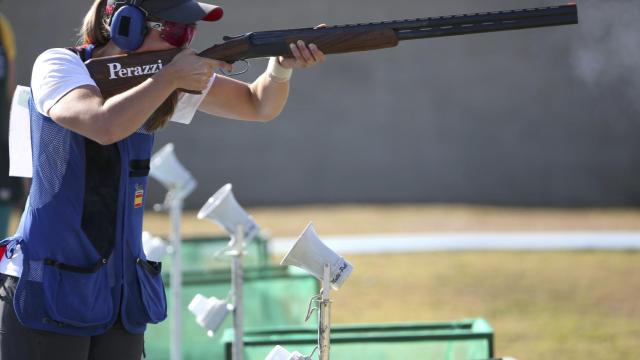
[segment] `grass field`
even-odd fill
[[[520,359],[637,359],[640,349],[640,252],[482,252],[450,253],[418,253],[349,257],[356,270],[340,291],[334,293],[333,318],[335,322],[384,322],[428,320],[453,320],[468,317],[484,317],[495,328],[496,354],[500,356],[510,355]]]
[[[348,256],[356,269],[340,291],[331,293],[334,300],[332,315],[334,323],[429,321],[444,321],[472,317],[485,317],[495,329],[496,356],[514,356],[519,359],[637,359],[640,352],[640,252],[585,252],[439,252]],[[313,220],[320,235],[381,233],[442,232],[640,231],[640,209],[592,209],[570,210],[525,209],[453,206],[427,206],[411,205],[381,206],[343,205],[248,209],[260,225],[277,237],[296,237],[309,220]],[[193,211],[184,216],[183,228],[184,236],[221,234],[221,229],[209,222],[196,220]],[[168,218],[161,214],[148,214],[144,228],[158,235],[166,235],[169,231]]]

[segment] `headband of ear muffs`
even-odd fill
[[[137,5],[141,1],[127,1],[123,6],[116,10],[110,21],[110,32],[111,40],[121,49],[125,51],[133,51],[139,48],[142,44],[147,30],[146,21],[146,12]]]

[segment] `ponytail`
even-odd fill
[[[161,104],[151,116],[145,125],[145,129],[150,132],[153,132],[165,126],[168,121],[172,116],[178,102],[178,91],[173,91],[171,95]]]
[[[107,0],[95,0],[90,9],[85,16],[79,34],[78,45],[82,46],[83,45],[93,44],[96,46],[103,46],[107,44],[110,38],[108,24],[110,16],[106,13]]]

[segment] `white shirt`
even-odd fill
[[[50,110],[61,98],[74,89],[86,85],[97,86],[80,57],[76,53],[64,48],[52,48],[40,54],[34,63],[31,80],[31,88],[36,110],[47,117]],[[181,93],[178,104],[170,121],[189,124],[208,90],[199,95]],[[19,245],[15,250],[14,255],[10,260],[3,256],[0,262],[0,273],[19,277],[21,274],[23,257]],[[209,89],[216,77],[215,73],[209,83]]]
[[[96,86],[87,69],[78,55],[66,49],[60,48],[54,48],[46,51],[39,56],[34,63],[31,80],[31,88],[36,109],[42,114],[48,116],[50,109],[65,95],[72,90],[84,85],[89,85]]]
[[[36,108],[40,113],[47,116],[50,110],[62,97],[75,88],[85,85],[96,86],[86,67],[78,55],[64,48],[54,48],[46,51],[39,56],[34,63],[31,81],[31,87]],[[208,89],[200,95],[181,93],[174,113],[170,120],[171,121],[189,124],[208,90]],[[216,77],[215,73],[208,84],[210,89]]]

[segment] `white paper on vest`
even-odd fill
[[[9,130],[9,147],[10,163],[9,176],[32,178],[32,159],[31,136],[30,119],[28,101],[30,94],[30,88],[18,85],[15,90],[11,106]],[[190,123],[216,77],[215,73],[210,80],[207,88],[201,95],[181,93],[178,103],[170,121],[186,124]]]
[[[32,162],[31,133],[28,101],[30,94],[30,88],[18,85],[15,90],[11,106],[9,128],[9,153],[10,163],[9,176],[32,178]]]
[[[200,94],[195,94],[181,93],[177,104],[173,114],[169,121],[171,121],[186,124],[190,124],[196,111],[197,111],[205,96],[208,92],[212,85],[216,77],[216,74],[214,74],[209,81],[207,88]]]

